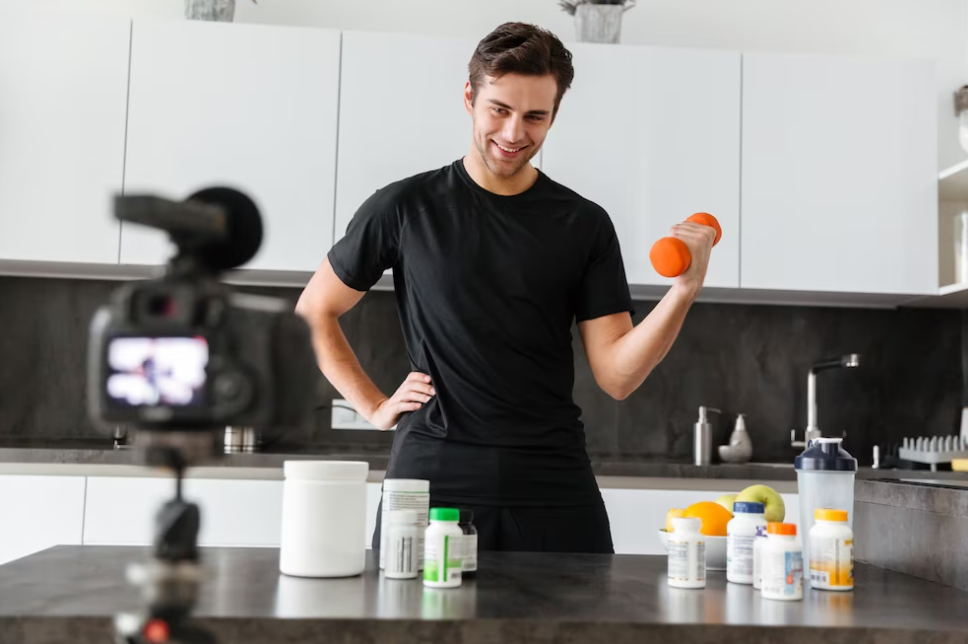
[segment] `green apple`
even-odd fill
[[[748,487],[740,492],[735,498],[735,502],[756,502],[763,503],[765,507],[765,517],[768,522],[783,522],[785,517],[785,505],[781,495],[772,488],[766,485],[759,484]]]
[[[733,504],[737,498],[737,494],[728,494],[719,497],[715,502],[731,512],[733,512]]]

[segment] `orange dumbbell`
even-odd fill
[[[680,239],[673,237],[664,237],[655,242],[650,252],[650,259],[655,270],[664,277],[675,277],[685,272],[691,264],[691,254],[686,244]],[[713,246],[717,245],[722,235],[721,225],[713,215],[706,213],[696,213],[687,218],[688,221],[709,226],[715,229],[716,235]]]

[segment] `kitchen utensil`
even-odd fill
[[[928,437],[904,438],[898,455],[901,459],[913,462],[929,464],[931,471],[937,471],[937,464],[950,463],[954,460],[968,458],[968,438],[961,436],[950,435]]]

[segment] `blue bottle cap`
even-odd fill
[[[765,504],[758,502],[734,502],[733,509],[734,514],[740,513],[751,514],[765,514]]]

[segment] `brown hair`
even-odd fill
[[[523,75],[540,76],[550,74],[554,76],[558,87],[552,117],[556,114],[562,97],[571,84],[574,76],[571,54],[554,34],[542,28],[527,23],[509,22],[501,25],[480,41],[468,65],[473,100],[486,75],[495,78],[511,73]]]

